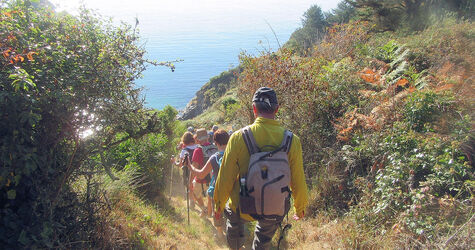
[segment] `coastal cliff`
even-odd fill
[[[204,85],[201,88],[192,99],[186,106],[182,113],[181,111],[178,119],[183,120],[191,119],[201,114],[213,104],[217,100],[226,93],[226,91],[233,87],[235,84],[238,73],[243,70],[238,66],[228,71],[223,71],[220,75],[213,77]]]

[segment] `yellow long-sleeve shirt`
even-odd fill
[[[247,173],[250,156],[242,135],[241,130],[232,134],[226,148],[216,182],[214,196],[215,206],[218,211],[222,211],[229,197],[230,201],[229,206],[235,213],[239,203],[239,176],[243,176]],[[290,186],[294,200],[294,207],[298,216],[302,216],[308,203],[308,194],[303,167],[302,152],[302,148],[300,140],[298,136],[294,135],[288,157],[291,173],[291,181]],[[264,151],[270,151],[272,148],[267,149],[262,147],[267,145],[279,147],[283,139],[285,129],[275,120],[258,117],[250,127],[258,147]],[[254,220],[250,215],[241,213],[241,218],[251,221]]]

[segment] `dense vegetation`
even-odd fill
[[[242,69],[232,95],[221,98],[214,108],[223,112],[209,110],[193,121],[199,125],[209,121],[244,126],[254,120],[250,102],[253,92],[263,84],[277,90],[281,106],[277,119],[302,137],[305,171],[312,190],[311,204],[308,211],[312,218],[290,232],[289,246],[293,248],[360,248],[433,247],[468,248],[474,243],[470,233],[474,223],[474,156],[475,148],[473,67],[474,63],[475,35],[472,21],[473,3],[469,1],[342,1],[335,10],[325,13],[315,4],[304,13],[301,27],[295,31],[282,50],[257,56],[243,54],[240,58]]]
[[[315,4],[303,14],[302,27],[294,32],[282,50],[258,56],[241,54],[242,73],[238,77],[236,98],[225,97],[220,103],[232,102],[231,106],[218,121],[244,126],[254,120],[250,102],[253,92],[263,84],[276,89],[281,106],[277,118],[302,138],[305,171],[312,191],[309,213],[312,217],[307,224],[290,233],[289,246],[296,248],[330,247],[317,242],[328,236],[327,242],[332,246],[345,248],[420,247],[448,247],[469,248],[473,243],[470,232],[474,222],[474,154],[475,150],[473,66],[475,30],[472,23],[473,4],[469,1],[342,1],[334,11],[325,13]],[[225,120],[229,116],[246,118]],[[340,222],[333,227],[332,218]]]
[[[133,84],[148,64],[168,64],[148,62],[143,58],[145,52],[138,43],[138,35],[132,27],[125,25],[115,27],[92,12],[83,9],[78,17],[55,12],[45,4],[41,4],[37,1],[1,1],[0,6],[0,50],[2,54],[0,72],[0,149],[0,245],[5,248],[25,247],[30,248],[83,248],[101,243],[96,230],[102,226],[99,216],[108,205],[98,178],[105,171],[111,175],[114,170],[133,168],[154,183],[159,183],[164,174],[158,168],[160,160],[168,159],[166,152],[171,147],[167,144],[176,113],[171,107],[159,112],[144,109],[139,89]],[[73,188],[76,184],[82,188]]]
[[[301,28],[293,34],[285,49],[257,57],[246,55],[241,56],[242,71],[238,81],[238,97],[242,115],[248,117],[248,123],[253,121],[250,103],[253,91],[263,84],[276,89],[281,105],[278,116],[282,123],[301,136],[304,151],[305,171],[313,190],[309,213],[317,217],[322,215],[353,223],[356,233],[333,243],[345,248],[377,248],[388,246],[381,242],[381,235],[401,246],[469,247],[473,242],[468,227],[473,226],[474,168],[475,136],[474,132],[473,67],[475,30],[470,19],[472,4],[468,1],[448,2],[440,1],[345,1],[334,12],[324,15],[318,6],[313,6],[305,13]],[[313,240],[300,239],[292,246],[301,248]],[[339,20],[342,24],[330,24],[330,20]]]

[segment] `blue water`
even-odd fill
[[[163,60],[183,59],[182,62],[175,63],[176,67],[174,72],[165,67],[150,67],[143,73],[144,77],[138,80],[137,84],[144,87],[144,92],[146,100],[146,106],[153,108],[161,109],[168,104],[178,109],[182,109],[192,98],[199,89],[212,77],[218,75],[222,72],[239,65],[238,55],[244,51],[250,54],[257,55],[262,52],[268,50],[275,51],[279,46],[271,30],[268,31],[263,31],[251,33],[234,32],[224,32],[208,34],[177,34],[169,35],[165,38],[153,37],[153,42],[148,41],[146,47],[148,53],[148,57]],[[281,44],[287,41],[293,28],[279,29],[277,36]],[[167,43],[167,40],[179,41],[179,44]]]
[[[168,104],[178,109],[183,109],[199,89],[212,77],[239,64],[238,56],[243,50],[255,56],[264,51],[276,51],[278,47],[277,38],[282,45],[288,40],[292,32],[301,26],[301,18],[305,11],[314,4],[318,4],[323,10],[329,10],[336,7],[338,1],[332,0],[177,0],[82,0],[87,8],[96,10],[102,15],[112,17],[115,23],[122,21],[134,26],[136,16],[139,21],[138,28],[147,53],[146,58],[159,61],[169,61],[179,59],[184,61],[176,64],[175,73],[165,67],[149,67],[143,74],[143,78],[136,81],[137,85],[144,88],[143,93],[147,107],[161,109]],[[74,12],[79,4],[79,0],[51,0],[70,12]],[[276,40],[269,24],[273,28],[277,36]]]

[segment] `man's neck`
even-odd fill
[[[275,119],[275,114],[260,113],[258,114],[257,114],[256,118],[260,117],[268,119]]]

